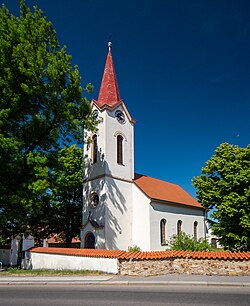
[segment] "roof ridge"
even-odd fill
[[[134,173],[134,175],[137,175],[141,177],[133,179],[136,180],[142,177],[146,177],[156,180],[160,181],[173,185],[177,186],[181,188],[183,188],[176,183],[174,183],[167,181],[166,181],[162,179],[151,176],[138,173]]]

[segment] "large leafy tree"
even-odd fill
[[[26,5],[24,0],[20,0],[20,17],[13,16],[3,4],[0,10],[0,142],[0,234],[4,237],[26,230],[31,217],[38,216],[48,194],[44,191],[48,190],[49,169],[53,169],[59,147],[73,139],[78,140],[82,137],[82,128],[95,129],[90,115],[90,106],[86,98],[82,97],[82,88],[80,84],[80,76],[78,68],[71,65],[71,58],[67,53],[65,47],[60,48],[53,25],[46,18],[41,10],[36,7],[31,11]],[[85,89],[89,90],[91,86],[87,85]]]
[[[219,236],[222,245],[226,248],[233,250],[239,250],[250,249],[250,144],[246,148],[242,148],[226,143],[222,143],[215,151],[215,153],[202,169],[201,175],[194,178],[193,183],[196,188],[198,199],[206,209],[213,211],[211,216],[216,220],[212,226],[215,235]]]
[[[70,145],[72,146],[62,148],[58,153],[58,155],[54,162],[53,168],[47,168],[45,167],[36,169],[36,173],[40,173],[40,176],[45,178],[40,185],[36,180],[34,185],[39,185],[38,190],[35,186],[33,189],[36,193],[40,195],[40,201],[39,209],[30,216],[28,224],[30,232],[35,236],[37,241],[40,241],[53,235],[57,237],[58,241],[65,243],[70,247],[71,246],[72,238],[79,236],[79,229],[81,225],[82,215],[82,202],[83,166],[83,150],[75,145]],[[39,188],[43,188],[41,193]]]
[[[79,235],[79,229],[81,225],[82,215],[82,202],[83,166],[83,155],[82,150],[74,145],[67,148],[63,148],[60,152],[57,165],[56,166],[52,173],[53,178],[53,182],[51,202],[52,217],[50,223],[53,227],[56,234],[70,247],[73,238]]]

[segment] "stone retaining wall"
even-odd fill
[[[119,260],[118,267],[120,275],[141,276],[153,276],[171,274],[183,274],[206,275],[250,275],[250,260],[232,260],[210,259],[203,259],[181,258],[170,258],[172,259],[150,260]]]

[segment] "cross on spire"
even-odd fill
[[[108,44],[109,51],[111,51],[112,43],[113,42],[109,41]]]

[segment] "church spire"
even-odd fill
[[[95,101],[100,108],[101,108],[105,105],[106,105],[112,108],[118,104],[121,101],[117,82],[116,77],[115,71],[113,63],[111,50],[112,44],[110,41],[108,44],[108,53],[107,57],[104,71],[100,89],[98,99],[99,100]]]

